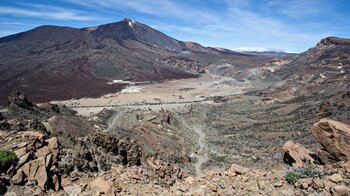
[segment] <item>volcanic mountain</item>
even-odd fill
[[[196,75],[180,69],[173,65],[168,65],[165,59],[171,56],[187,55],[186,59],[195,56],[195,60],[202,66],[215,61],[222,61],[227,58],[230,62],[235,61],[239,64],[261,64],[263,58],[252,55],[243,54],[229,50],[217,48],[205,47],[197,43],[179,41],[164,34],[148,26],[127,18],[119,22],[85,28],[75,28],[46,25],[24,32],[0,38],[0,92],[0,103],[5,104],[7,95],[12,91],[17,90],[25,91],[31,99],[37,102],[55,99],[63,99],[99,96],[106,93],[118,91],[122,88],[121,84],[107,85],[108,81],[115,80],[146,81],[158,81],[170,79],[196,77]]]

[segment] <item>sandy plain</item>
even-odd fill
[[[165,81],[166,82],[148,84],[134,85],[130,85],[125,89],[117,93],[107,94],[98,98],[87,98],[58,101],[52,101],[52,103],[68,106],[75,110],[81,115],[89,115],[97,113],[104,109],[104,108],[111,109],[119,107],[147,109],[158,110],[162,108],[167,109],[174,109],[195,103],[214,103],[207,98],[218,96],[228,96],[242,93],[251,87],[250,81],[237,81],[233,78],[210,74],[205,74],[198,78],[185,79]]]

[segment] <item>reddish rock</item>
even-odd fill
[[[45,157],[41,157],[41,158],[31,161],[27,163],[17,170],[17,172],[15,176],[13,176],[12,180],[15,181],[21,179],[21,176],[23,173],[26,177],[27,175],[27,180],[36,180],[38,184],[38,185],[42,190],[46,190],[48,189],[47,184],[48,186],[48,176],[46,166],[46,162]]]
[[[25,180],[24,173],[23,171],[17,171],[17,174],[16,175],[12,177],[11,182],[12,184],[16,185],[20,185],[24,183],[24,178]]]
[[[54,137],[50,138],[44,141],[48,143],[47,145],[52,153],[57,155],[59,148],[59,146],[57,137]]]
[[[90,186],[92,190],[96,190],[100,192],[100,193],[104,193],[104,195],[113,195],[115,194],[115,190],[114,187],[113,182],[104,180],[101,178],[96,178],[96,179],[91,182],[90,181]]]
[[[284,161],[285,163],[293,165],[297,167],[302,167],[304,163],[304,161],[308,161],[312,163],[313,163],[314,159],[310,156],[315,153],[312,153],[311,151],[300,144],[299,143],[295,143],[292,141],[288,141],[284,144],[283,149],[285,152]]]
[[[50,153],[53,157],[52,156],[53,161],[55,161],[58,155],[59,151],[59,146],[58,141],[56,137],[53,137],[48,139],[43,143],[47,146],[45,146],[37,150],[37,152],[35,154],[38,158],[48,156]]]
[[[330,153],[335,159],[343,161],[350,161],[350,126],[346,124],[332,120],[328,119],[322,119],[313,125],[310,130],[314,135],[317,141],[324,147],[326,151]]]
[[[349,196],[350,194],[350,188],[344,185],[338,185],[337,187],[336,185],[333,189],[335,194],[333,195],[342,196]]]
[[[15,151],[16,156],[19,158],[21,157],[27,153],[27,148],[25,147],[21,148],[20,148]]]
[[[61,186],[64,187],[70,186],[74,183],[68,178],[62,178],[61,181]]]
[[[347,162],[341,165],[347,173],[350,173],[350,161],[348,162]]]
[[[37,150],[37,153],[36,151],[35,155],[37,158],[45,157],[51,153],[49,148],[46,146],[43,147]]]
[[[313,179],[311,178],[301,178],[303,179],[299,179],[295,184],[295,186],[301,189],[306,189],[310,186],[312,185],[313,181]]]
[[[22,137],[24,138],[28,138],[29,140],[33,140],[37,139],[41,141],[43,141],[43,140],[45,136],[45,135],[39,132],[35,131],[25,131],[24,133],[23,131]]]
[[[19,168],[33,158],[33,154],[32,152],[28,152],[28,153],[20,157],[18,162],[17,163],[16,169],[17,168]]]
[[[323,163],[329,165],[333,164],[337,162],[337,159],[332,155],[328,152],[322,149],[317,149],[317,156],[321,159]]]
[[[57,175],[53,175],[52,180],[54,186],[54,190],[57,191],[60,189],[59,177],[58,179]]]
[[[323,189],[325,186],[323,182],[322,181],[322,180],[315,178],[316,179],[312,179],[311,187],[316,190],[319,189]]]

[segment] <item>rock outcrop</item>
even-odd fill
[[[134,165],[140,165],[141,163],[142,149],[138,146],[134,140],[124,139],[119,138],[114,135],[110,134],[106,134],[96,133],[90,136],[91,140],[91,141],[97,148],[101,148],[106,154],[111,154],[115,156],[119,156],[122,164],[131,166]]]
[[[328,37],[323,39],[317,44],[320,45],[350,45],[350,40],[348,39],[344,39],[336,37]]]
[[[151,122],[155,124],[161,124],[165,123],[170,124],[171,122],[171,112],[162,108],[159,112],[153,112],[137,114],[136,116],[137,120],[141,120]]]
[[[60,107],[59,109],[58,105],[49,103],[47,102],[40,104],[39,107],[46,110],[55,112],[56,113],[60,113]]]
[[[303,166],[305,162],[313,163],[315,160],[314,158],[316,157],[315,153],[314,153],[300,144],[292,141],[288,141],[284,144],[283,149],[285,152],[285,154],[283,160],[286,164],[293,165],[297,167],[301,167]]]
[[[310,130],[314,135],[317,141],[322,145],[324,149],[319,149],[319,153],[322,161],[329,162],[334,162],[334,160],[339,161],[346,161],[344,162],[350,161],[350,126],[346,124],[332,120],[328,119],[322,119],[313,125]]]
[[[13,132],[2,134],[0,138],[2,148],[8,150],[12,149],[18,158],[17,162],[11,166],[7,173],[11,179],[11,183],[14,185],[35,184],[37,186],[43,191],[50,190],[48,189],[59,190],[58,174],[56,169],[57,165],[57,159],[59,152],[59,146],[58,141],[56,137],[48,138],[45,134],[35,131],[24,131],[22,132]],[[7,137],[14,138],[11,140],[2,140]]]
[[[60,171],[65,174],[69,174],[74,171],[88,172],[107,171],[111,169],[111,167],[120,164],[128,166],[139,165],[141,164],[142,150],[136,143],[135,141],[118,137],[114,135],[105,133],[95,133],[83,138],[74,140],[75,144],[72,148],[68,149],[64,149],[61,151],[59,164],[58,165]]]
[[[8,104],[10,108],[16,108],[18,107],[26,109],[30,109],[35,105],[29,101],[28,100],[26,96],[23,92],[18,92],[18,91],[10,94],[8,98]]]

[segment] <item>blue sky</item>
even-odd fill
[[[49,24],[54,25],[77,27],[85,27],[118,21],[127,17],[149,25],[179,40],[198,42],[206,46],[224,47],[231,49],[254,49],[258,50],[269,49],[279,49],[294,52],[302,52],[313,46],[322,38],[329,36],[345,37],[350,38],[350,0],[344,0],[185,0],[90,0],[0,0],[0,37],[28,30],[37,26]]]

